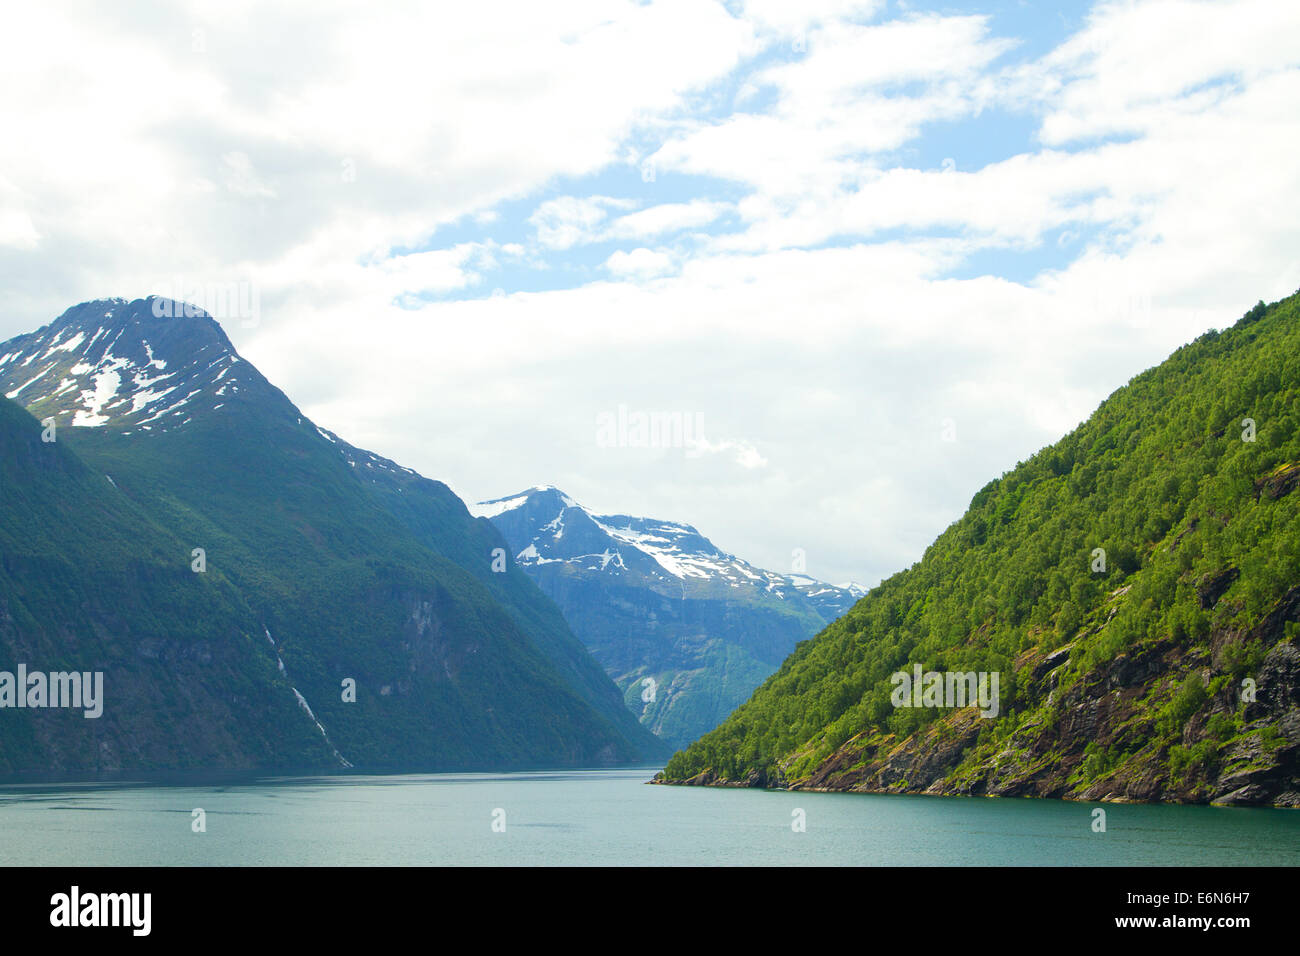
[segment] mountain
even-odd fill
[[[846,614],[799,648],[723,725],[673,756],[658,781],[840,790],[1043,796],[1085,800],[1174,801],[1300,806],[1300,350],[1300,294],[1269,306],[1260,303],[1228,330],[1208,332],[1111,395],[1081,427],[978,491],[965,515],[934,541],[920,562],[876,586]],[[948,674],[982,675],[994,707],[962,707],[957,691],[979,690],[959,681],[947,697]],[[908,687],[919,671],[923,693],[918,702]]]
[[[784,575],[762,570],[724,552],[688,524],[623,515],[595,515],[553,486],[544,486],[472,506],[475,514],[491,519],[509,543],[515,562],[558,604],[572,628],[623,691],[626,703],[648,728],[678,747],[716,726],[770,674],[798,642],[811,636],[851,605],[862,589],[830,586],[803,575]]]
[[[215,766],[341,766],[324,737],[308,719],[271,655],[257,642],[257,618],[240,593],[220,571],[197,576],[188,569],[188,547],[69,450],[66,442],[42,442],[42,425],[14,402],[0,398],[0,670],[13,674],[20,663],[40,671],[103,671],[105,700],[100,718],[86,719],[83,710],[0,710],[0,774],[18,771]]]
[[[74,473],[93,476],[83,495],[59,495],[34,467],[0,492],[0,527],[6,535],[5,566],[30,569],[3,581],[0,657],[37,667],[46,655],[105,674],[105,720],[73,734],[109,734],[104,746],[88,749],[49,730],[34,751],[0,741],[0,770],[102,770],[181,766],[277,767],[298,766],[437,770],[611,764],[655,760],[664,747],[627,712],[617,689],[569,630],[559,611],[518,568],[493,573],[492,552],[507,545],[489,522],[475,519],[446,486],[349,444],[311,422],[235,350],[212,317],[164,299],[84,302],[41,329],[0,344],[0,392],[28,410],[10,409],[4,451],[25,448],[52,423],[54,440],[31,453],[55,457]],[[197,750],[188,741],[195,728],[113,704],[148,698],[161,678],[182,698],[246,701],[225,720],[223,733],[241,745]],[[289,705],[274,745],[253,746],[272,732],[263,726],[269,695]],[[25,533],[37,520],[23,506],[31,500],[63,516],[35,541]],[[225,655],[230,672],[186,671],[173,662],[207,654]],[[161,662],[147,680],[135,661],[156,652]],[[57,610],[32,598],[53,588],[62,595]],[[113,504],[115,522],[100,529],[105,500]],[[28,721],[55,721],[51,712],[26,712]],[[136,578],[154,584],[133,594]],[[256,667],[267,682],[249,684]]]

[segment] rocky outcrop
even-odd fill
[[[1198,589],[1198,597],[1200,605],[1203,609],[1210,609],[1214,607],[1225,592],[1240,575],[1239,568],[1228,568],[1205,580]]]
[[[1261,494],[1273,499],[1279,498],[1294,491],[1300,484],[1300,463],[1292,463],[1276,470],[1255,482],[1257,501]]]
[[[1249,632],[1224,631],[1212,635],[1208,648],[1186,648],[1174,641],[1154,640],[1130,649],[1060,688],[1060,672],[1073,645],[1017,659],[1017,673],[1028,701],[1051,701],[998,743],[979,739],[987,724],[975,708],[960,708],[903,740],[887,733],[852,737],[805,776],[788,781],[779,771],[769,779],[757,772],[740,781],[725,780],[708,770],[680,783],[689,785],[781,787],[796,790],[1039,797],[1106,802],[1169,802],[1300,807],[1300,646],[1285,637],[1287,624],[1300,619],[1300,587],[1295,587]],[[1169,747],[1151,744],[1155,722],[1176,690],[1191,676],[1210,682],[1235,649],[1250,640],[1269,648],[1252,680],[1253,696],[1235,682],[1223,683],[1184,724],[1180,746],[1191,756],[1182,771],[1171,771]],[[1235,714],[1240,722],[1224,739],[1216,736]]]

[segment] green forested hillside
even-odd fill
[[[216,322],[205,315],[171,318],[155,314],[151,300],[108,300],[76,306],[50,326],[0,345],[0,389],[22,401],[33,414],[1,399],[0,459],[11,466],[0,489],[0,669],[16,661],[51,670],[50,659],[105,673],[105,718],[68,725],[57,714],[9,711],[0,727],[0,771],[118,770],[152,768],[336,768],[446,770],[605,765],[655,759],[663,747],[623,706],[617,689],[566,626],[558,611],[521,572],[491,573],[491,550],[505,543],[487,522],[474,519],[449,489],[320,430],[233,349]],[[58,425],[56,442],[39,441],[46,417]],[[62,469],[80,476],[70,492],[55,481]],[[24,738],[13,731],[20,719],[38,729]],[[203,551],[203,572],[191,569],[195,548]],[[159,697],[184,699],[187,707],[156,704]],[[227,667],[200,666],[214,653]]]
[[[845,789],[1054,795],[1099,799],[1159,799],[1300,804],[1296,755],[1300,737],[1300,652],[1295,648],[1300,590],[1300,295],[1269,306],[1260,303],[1228,330],[1207,333],[1117,391],[1078,429],[978,491],[965,515],[938,538],[916,565],[887,579],[814,639],[804,642],[726,723],[672,758],[660,780]],[[927,670],[998,671],[1001,678],[1000,715],[984,720],[972,711],[892,706],[890,675],[917,663]],[[1246,677],[1257,683],[1257,700],[1242,692]]]
[[[200,767],[338,767],[320,732],[297,703],[258,629],[256,617],[234,585],[218,570],[198,576],[189,570],[187,545],[77,458],[63,442],[42,442],[42,425],[12,401],[0,397],[0,668],[12,672],[19,663],[38,670],[104,673],[103,713],[90,720],[79,710],[5,709],[0,717],[0,773],[100,769],[190,769]]]

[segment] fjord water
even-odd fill
[[[0,787],[0,863],[7,865],[1260,865],[1300,865],[1300,811],[1165,805],[1105,805],[1107,832],[1093,832],[1092,804],[1040,800],[811,793],[647,786],[652,769],[539,773],[313,777],[208,786],[48,785]],[[206,811],[206,833],[192,832],[192,811]],[[804,811],[806,831],[792,830],[795,810]],[[496,810],[504,810],[505,832],[493,832]]]

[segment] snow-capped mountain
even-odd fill
[[[496,574],[491,556],[509,545],[494,525],[474,518],[446,485],[353,445],[312,422],[234,348],[216,320],[182,304],[151,298],[84,302],[34,332],[0,343],[0,463],[24,468],[25,479],[0,482],[9,504],[0,508],[0,608],[43,606],[17,629],[0,626],[0,659],[39,638],[59,647],[54,660],[107,647],[116,661],[159,660],[167,676],[114,673],[121,693],[141,702],[151,695],[209,702],[224,714],[201,756],[212,766],[256,759],[430,769],[591,765],[656,759],[665,749],[627,710],[619,690],[534,582],[517,566]],[[182,722],[146,726],[160,707],[140,705],[114,740],[125,760],[194,760]],[[248,726],[260,711],[241,696],[254,686],[270,689],[299,721],[270,743]],[[198,660],[218,646],[234,671],[165,670],[174,660]],[[166,593],[167,611],[138,598],[142,581]],[[38,762],[70,741],[53,735],[46,750],[24,750],[21,760]],[[66,471],[87,479],[62,492],[47,480]],[[40,563],[63,553],[95,557],[61,566]],[[356,681],[356,701],[343,700],[338,689],[344,677]],[[76,768],[96,759],[98,743],[81,748]],[[17,765],[0,740],[0,770]],[[27,561],[35,570],[16,582],[10,572]],[[44,592],[46,579],[61,586],[57,603]],[[122,519],[95,532],[105,514]]]
[[[6,398],[19,402],[42,419],[53,417],[59,426],[114,429],[121,432],[169,430],[187,425],[195,415],[216,412],[237,400],[250,383],[246,368],[217,322],[204,314],[175,321],[162,320],[171,301],[150,297],[142,308],[123,299],[102,300],[75,307],[39,330],[7,341],[0,355],[0,377]]]
[[[801,598],[813,605],[828,623],[846,610],[866,592],[856,585],[834,586],[804,575],[779,573],[759,568],[718,548],[691,525],[665,520],[625,515],[596,515],[553,486],[538,486],[522,493],[469,506],[472,514],[491,519],[517,549],[515,560],[524,567],[563,562],[580,571],[640,582],[670,595],[679,590],[695,596],[735,597],[727,591],[751,591],[780,600]]]
[[[865,591],[855,585],[833,586],[804,575],[783,574],[759,568],[719,548],[690,524],[643,517],[595,514],[553,486],[539,486],[518,494],[472,505],[471,512],[492,521],[509,543],[515,560],[560,606],[571,626],[623,690],[629,705],[651,729],[676,745],[691,741],[713,727],[750,694],[796,645],[845,612]],[[646,679],[654,681],[654,700],[642,699],[649,689]]]
[[[854,582],[833,585],[799,574],[792,574],[787,577],[792,585],[830,621],[842,616],[866,593],[866,589]]]
[[[21,404],[41,420],[53,418],[59,427],[89,428],[129,435],[173,431],[226,410],[226,421],[238,421],[238,410],[272,411],[280,418],[311,429],[331,446],[362,479],[377,483],[381,476],[419,478],[418,472],[351,444],[301,415],[283,394],[239,356],[218,322],[207,314],[163,298],[151,297],[133,302],[119,298],[85,303],[68,310],[50,325],[0,344],[0,389],[6,397]]]

